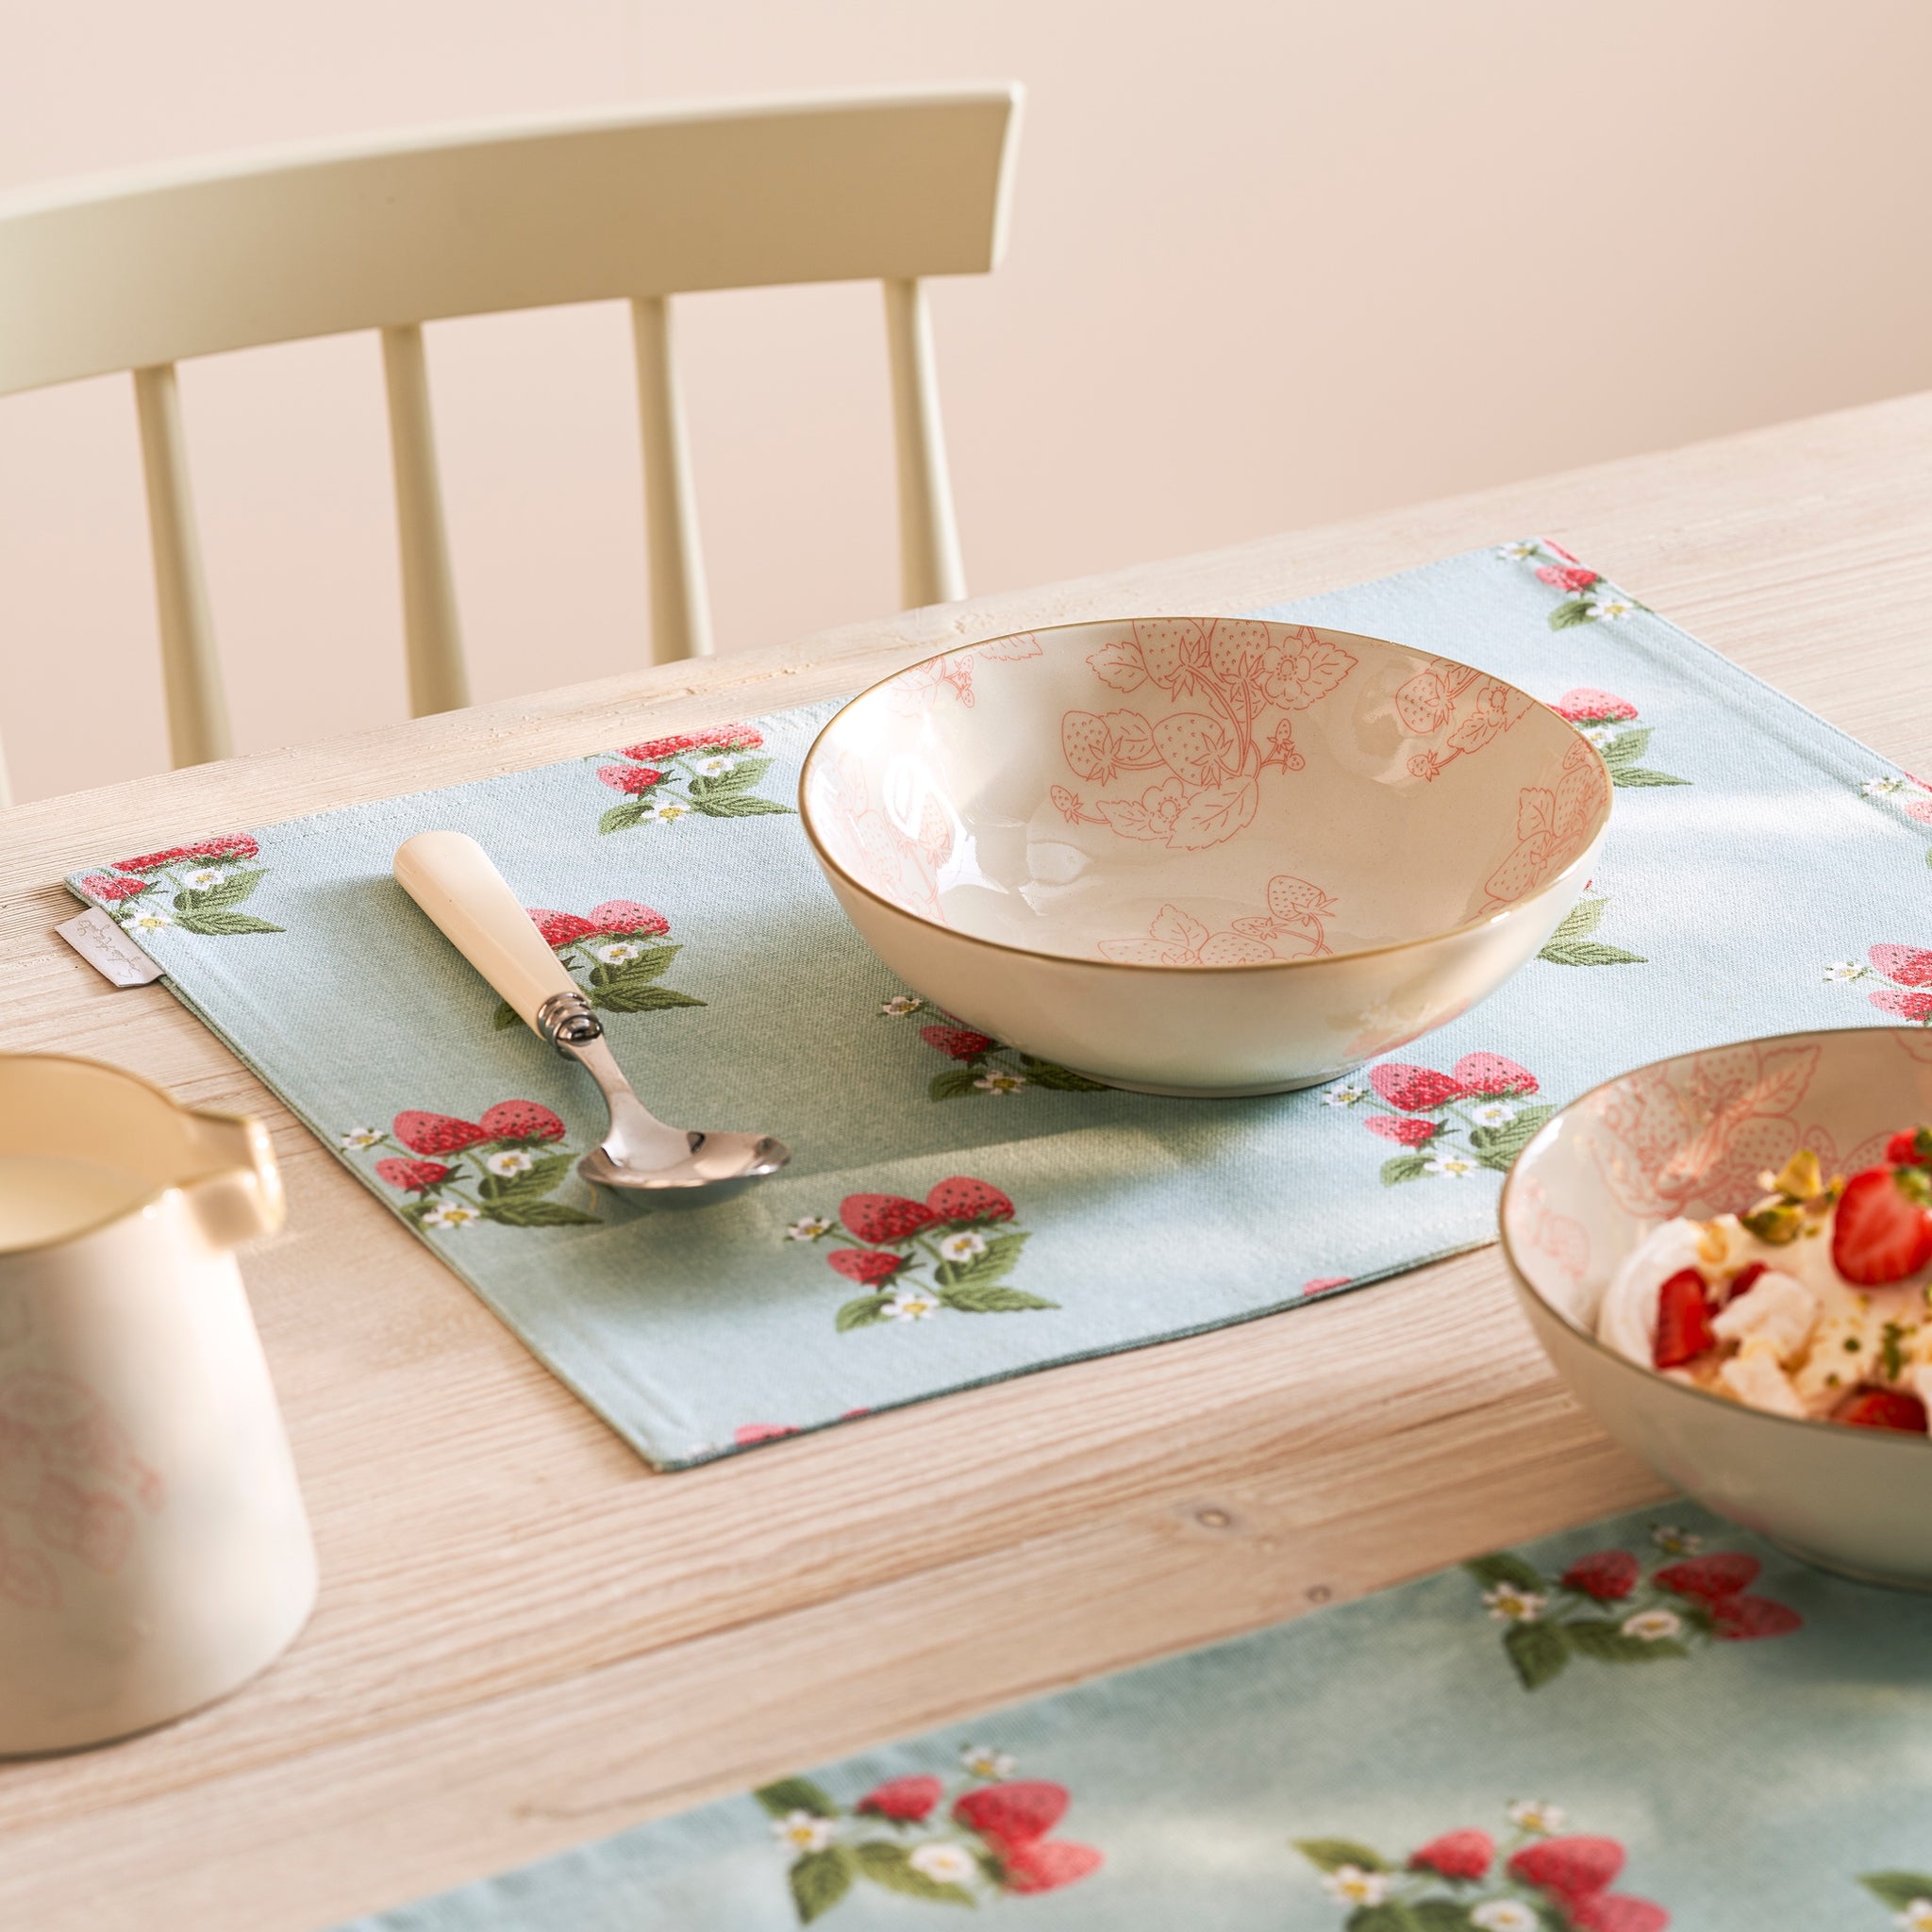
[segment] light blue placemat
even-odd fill
[[[1615,1519],[1294,1622],[817,1771],[358,1924],[357,1932],[778,1932],[812,1918],[847,1931],[950,1924],[968,1900],[1003,1924],[1091,1932],[1848,1932],[1932,1925],[1932,1625],[1923,1598],[1852,1585],[1802,1567],[1688,1505]]]
[[[1932,1013],[1926,790],[1545,545],[1524,542],[1264,612],[1384,636],[1480,665],[1557,703],[1600,742],[1620,781],[1605,860],[1583,905],[1549,950],[1486,1004],[1388,1062],[1320,1092],[1210,1104],[1083,1090],[919,1006],[844,923],[790,812],[800,758],[831,706],[811,706],[724,730],[303,819],[173,852],[132,855],[72,879],[77,893],[115,907],[187,1003],[608,1423],[659,1467],[683,1467],[762,1440],[985,1381],[1249,1318],[1490,1240],[1499,1174],[1552,1105],[1636,1062],[1748,1035]],[[605,1008],[615,1053],[666,1119],[774,1131],[795,1150],[784,1174],[724,1205],[668,1211],[591,1197],[570,1167],[602,1124],[589,1082],[521,1029],[391,879],[392,853],[414,831],[446,824],[478,837]]]

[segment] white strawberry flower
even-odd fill
[[[1508,1102],[1495,1101],[1482,1104],[1471,1109],[1470,1118],[1478,1124],[1489,1126],[1500,1126],[1517,1118],[1519,1109]]]
[[[703,775],[713,777],[724,775],[736,768],[736,759],[724,756],[711,756],[696,761],[695,770]]]
[[[883,1317],[890,1320],[911,1321],[929,1319],[939,1311],[941,1305],[936,1296],[924,1289],[910,1288],[894,1294],[881,1310]]]
[[[1354,1107],[1368,1098],[1370,1090],[1364,1086],[1349,1083],[1344,1083],[1324,1090],[1321,1096],[1323,1104],[1333,1107]]]
[[[1611,724],[1600,724],[1580,727],[1580,733],[1591,744],[1601,751],[1612,744],[1622,734],[1622,726]]]
[[[1540,547],[1537,543],[1526,541],[1519,541],[1500,545],[1495,554],[1502,559],[1512,561],[1524,561],[1532,560],[1541,554]]]
[[[944,1259],[954,1262],[967,1262],[984,1253],[987,1245],[984,1236],[970,1230],[953,1234],[942,1239],[938,1244],[940,1253]]]
[[[1423,1173],[1432,1175],[1459,1179],[1480,1173],[1481,1169],[1478,1163],[1452,1151],[1439,1156],[1428,1157],[1424,1162]]]
[[[1895,1916],[1894,1923],[1907,1932],[1932,1932],[1932,1899],[1916,1898],[1909,1901],[1902,1911]]]
[[[970,1852],[960,1844],[943,1841],[924,1843],[912,1851],[908,1859],[908,1867],[937,1884],[962,1884],[973,1876],[976,1869],[975,1861]]]
[[[1684,1627],[1682,1619],[1675,1613],[1661,1607],[1637,1612],[1624,1619],[1619,1627],[1623,1634],[1648,1641],[1658,1641],[1679,1637]]]
[[[225,875],[220,869],[205,867],[195,869],[181,874],[181,884],[193,891],[206,891],[223,884]]]
[[[1470,1913],[1470,1924],[1484,1932],[1539,1932],[1543,1923],[1530,1907],[1518,1900],[1495,1899],[1474,1907]]]
[[[1830,983],[1858,980],[1871,974],[1871,968],[1854,960],[1840,960],[1829,963],[1824,967],[1822,976],[1824,982]]]
[[[771,1824],[774,1835],[799,1856],[824,1851],[833,1840],[834,1822],[804,1810],[794,1810]]]
[[[881,1003],[880,1010],[882,1015],[892,1017],[902,1017],[922,1009],[925,1004],[924,999],[907,993],[900,993]]]
[[[987,1780],[997,1781],[1008,1777],[1015,1768],[1015,1760],[1012,1756],[985,1745],[969,1744],[962,1749],[960,1756],[962,1766],[970,1774]]]
[[[625,965],[643,957],[646,949],[636,941],[626,940],[613,941],[593,949],[593,955],[601,962],[613,965]]]
[[[339,1136],[339,1146],[344,1151],[360,1151],[381,1143],[386,1137],[382,1130],[368,1126],[355,1126]]]
[[[1370,1872],[1352,1864],[1343,1864],[1324,1877],[1323,1883],[1331,1897],[1340,1902],[1360,1906],[1374,1906],[1384,1902],[1390,1890],[1391,1879],[1387,1874]]]
[[[520,1149],[510,1149],[497,1152],[487,1157],[484,1163],[489,1172],[499,1176],[508,1177],[527,1172],[534,1166],[534,1158],[529,1152]]]
[[[1516,1801],[1507,1807],[1507,1817],[1521,1829],[1544,1836],[1559,1833],[1567,1823],[1567,1812],[1560,1807],[1545,1800]]]
[[[1614,593],[1608,593],[1586,601],[1584,615],[1591,621],[1619,621],[1633,613],[1638,608],[1633,602]]]
[[[830,1220],[816,1216],[806,1216],[787,1226],[783,1239],[794,1241],[812,1241],[831,1232],[834,1224]]]
[[[999,1070],[991,1070],[975,1079],[973,1084],[975,1089],[1002,1098],[1023,1091],[1029,1083],[1021,1075]]]
[[[166,910],[156,905],[138,902],[123,916],[123,924],[133,931],[155,931],[173,926],[174,921]]]
[[[1884,775],[1864,782],[1860,788],[1862,794],[1869,797],[1890,795],[1901,792],[1907,789],[1907,782],[1903,777],[1892,775]]]
[[[437,1229],[458,1229],[483,1218],[478,1210],[459,1202],[439,1202],[422,1217],[421,1226]]]
[[[1514,1623],[1531,1623],[1539,1620],[1548,1602],[1546,1594],[1523,1589],[1507,1583],[1500,1583],[1483,1593],[1482,1599],[1493,1619]]]
[[[677,820],[689,814],[689,808],[675,801],[668,800],[663,803],[648,807],[641,818],[641,823],[675,824]]]
[[[1686,1556],[1696,1554],[1702,1547],[1704,1540],[1702,1535],[1679,1525],[1658,1524],[1652,1527],[1652,1539],[1657,1547],[1668,1555]]]

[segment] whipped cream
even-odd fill
[[[1776,1244],[1761,1241],[1731,1214],[1702,1223],[1679,1218],[1658,1225],[1622,1263],[1607,1288],[1597,1317],[1597,1335],[1607,1346],[1647,1369],[1653,1365],[1662,1284],[1684,1269],[1695,1270],[1707,1285],[1719,1349],[1684,1367],[1653,1371],[1770,1413],[1821,1420],[1859,1388],[1891,1389],[1916,1396],[1932,1411],[1932,1312],[1922,1278],[1864,1289],[1844,1281],[1831,1261],[1835,1207],[1794,1240]],[[1765,1268],[1744,1294],[1731,1298],[1730,1283],[1755,1261]]]

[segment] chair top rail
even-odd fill
[[[61,182],[0,196],[0,394],[269,343],[486,312],[738,287],[987,272],[1003,253],[1022,88],[996,82],[828,96],[791,96],[465,125],[277,149]]]

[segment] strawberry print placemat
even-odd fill
[[[1857,1586],[1806,1568],[1688,1504],[1577,1529],[1267,1630],[796,1776],[355,1926],[354,1932],[789,1932],[789,1928],[944,1928],[968,1905],[1006,1926],[1109,1932],[1735,1932],[1743,1927],[1872,1932],[1932,1927],[1932,1636],[1922,1597]]]
[[[988,1380],[1257,1316],[1491,1240],[1500,1175],[1554,1106],[1630,1064],[1759,1033],[1932,1016],[1931,791],[1735,668],[1549,543],[1524,541],[1258,614],[1393,638],[1507,678],[1557,706],[1600,746],[1618,782],[1606,856],[1583,900],[1536,961],[1456,1024],[1321,1091],[1251,1101],[1172,1101],[1112,1091],[970,1028],[892,978],[845,923],[810,856],[793,808],[798,764],[831,705],[623,745],[580,760],[106,860],[69,881],[152,953],[171,987],[565,1381],[656,1465],[671,1469]],[[432,826],[466,829],[489,849],[607,1024],[614,1052],[665,1119],[775,1132],[795,1151],[786,1172],[727,1203],[670,1210],[592,1195],[573,1170],[604,1119],[595,1090],[519,1024],[391,880],[396,845]],[[1158,745],[1069,742],[1067,796],[1082,810],[1144,794],[1146,836],[1158,836],[1174,778],[1142,768]],[[1407,695],[1441,724],[1444,760],[1498,727],[1489,681],[1445,661]],[[1130,666],[1115,647],[1100,674],[1153,685],[1221,675],[1212,638],[1166,622]],[[974,702],[974,648],[938,662],[924,691],[933,706]],[[1266,943],[1294,948],[1320,909],[1289,906]],[[1180,959],[1214,941],[1177,917],[1164,938]]]

